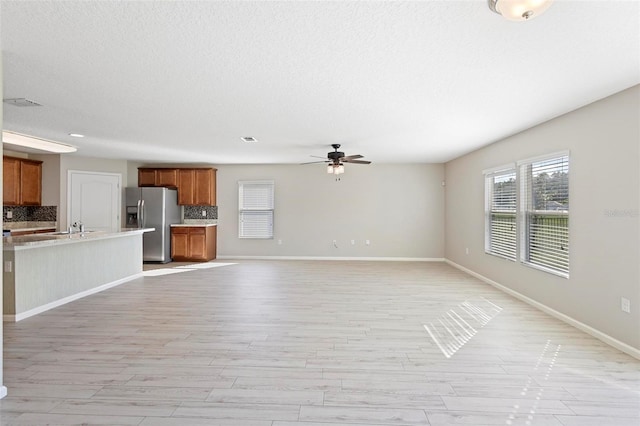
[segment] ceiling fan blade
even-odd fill
[[[300,163],[300,165],[312,164],[321,163],[328,163],[331,161],[325,160],[323,161],[314,161],[310,162]]]
[[[363,156],[361,155],[351,155],[343,157],[340,159],[343,161],[347,161],[355,159],[363,158]]]
[[[347,163],[358,164],[371,164],[371,161],[361,160],[348,160],[342,159],[340,160]]]

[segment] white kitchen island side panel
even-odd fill
[[[73,244],[65,244],[36,246],[20,250],[4,250],[5,262],[12,261],[11,272],[5,266],[3,301],[4,315],[18,319],[25,313],[47,306],[54,307],[77,298],[109,287],[109,284],[118,284],[140,275],[142,271],[142,233],[133,233],[115,238],[91,239]]]

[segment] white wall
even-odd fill
[[[325,165],[217,165],[218,239],[218,256],[273,256],[442,258],[444,251],[444,189],[441,184],[444,177],[443,164],[374,164],[368,165],[348,165],[339,182],[326,173]],[[238,180],[270,179],[275,181],[274,240],[250,240],[238,238]],[[332,240],[337,240],[338,248],[333,247]],[[365,245],[367,238],[371,244]],[[353,238],[355,245],[350,245]]]
[[[3,330],[0,326],[0,398],[4,398],[7,394],[7,390],[4,385],[3,378]],[[0,102],[0,129],[4,128],[3,127],[3,106]],[[0,81],[2,81],[2,57],[0,54]],[[2,303],[0,303],[0,318],[2,318],[3,311],[2,307]],[[2,98],[3,90],[2,84],[0,87],[0,98]],[[2,287],[3,282],[0,276],[0,287]],[[0,292],[0,301],[2,301],[2,292]],[[2,165],[0,165],[0,172],[2,172]],[[2,199],[3,195],[0,195],[0,199]],[[0,258],[3,256],[0,254]]]
[[[629,89],[454,160],[446,163],[446,258],[577,320],[633,347],[640,349],[640,220],[638,216],[640,201],[640,85]],[[484,253],[484,186],[482,170],[529,157],[564,150],[570,149],[570,279],[565,279]],[[620,308],[621,295],[631,300],[631,314],[623,313]],[[470,255],[464,254],[468,246]]]

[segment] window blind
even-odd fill
[[[521,260],[525,263],[568,276],[569,270],[569,155],[561,155],[553,157],[520,162],[521,202]]]
[[[239,238],[273,238],[274,196],[274,181],[239,181]]]
[[[511,168],[488,173],[485,173],[486,194],[485,213],[486,217],[485,238],[485,252],[510,259],[516,260],[517,237],[516,226],[517,191],[516,180],[516,168]]]

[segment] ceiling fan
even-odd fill
[[[337,151],[341,145],[339,144],[332,144],[333,152],[328,152],[325,160],[302,163],[303,164],[328,163],[327,173],[340,174],[344,172],[344,167],[343,163],[362,164],[370,164],[372,161],[362,160],[359,159],[364,157],[361,155],[352,155],[346,156],[344,152]],[[311,157],[321,158],[325,157],[313,156]]]

